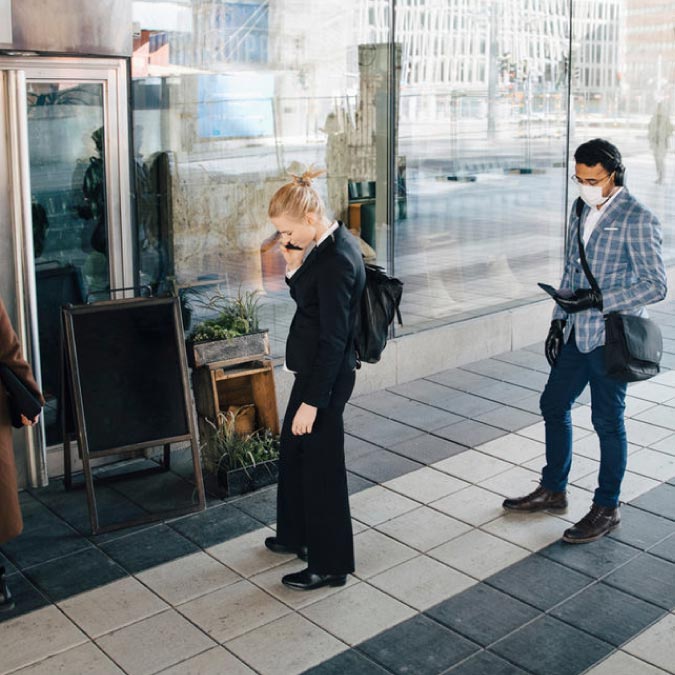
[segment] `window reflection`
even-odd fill
[[[319,186],[332,212],[360,235],[364,252],[406,281],[402,311],[407,332],[540,300],[535,282],[559,278],[568,204],[577,192],[568,181],[570,148],[599,135],[616,143],[625,156],[628,187],[668,224],[674,210],[672,191],[661,188],[674,180],[671,124],[675,58],[669,5],[658,0],[358,0],[300,3],[293,0],[175,0],[169,3],[134,2],[140,32],[134,43],[133,78],[137,217],[141,281],[163,289],[170,281],[201,294],[219,284],[235,294],[239,288],[265,291],[264,310],[276,353],[280,354],[292,311],[280,273],[283,267],[271,243],[265,208],[270,195],[299,164],[325,166],[328,175]],[[665,228],[666,254],[673,252],[672,231]],[[395,44],[391,43],[391,16],[396,17]]]

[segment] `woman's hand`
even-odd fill
[[[280,248],[283,256],[286,262],[287,272],[292,271],[300,267],[303,261],[304,253],[304,249],[287,249],[284,243],[280,243]]]
[[[22,414],[21,417],[21,421],[24,426],[33,426],[38,423],[39,417],[39,413],[32,421]]]
[[[302,435],[311,433],[317,414],[317,408],[303,402],[298,409],[294,417],[291,429],[293,435]]]

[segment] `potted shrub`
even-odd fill
[[[202,460],[207,488],[222,497],[239,495],[277,482],[278,474],[279,437],[267,429],[259,429],[250,433],[239,433],[238,428],[247,428],[249,406],[241,406],[219,414],[217,421],[205,420],[213,429],[202,449]]]
[[[193,301],[193,305],[198,304],[206,309],[211,316],[196,324],[190,334],[187,342],[188,350],[188,362],[194,368],[216,364],[228,365],[260,358],[270,353],[268,331],[259,329],[260,300],[258,291],[240,291],[235,298],[229,298],[220,287],[211,297],[204,301]]]

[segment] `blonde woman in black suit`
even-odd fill
[[[365,270],[358,242],[342,223],[328,219],[322,199],[312,186],[312,180],[323,172],[309,170],[301,176],[295,176],[272,196],[267,215],[278,231],[280,245],[286,264],[286,279],[296,306],[286,345],[286,368],[296,375],[282,428],[277,509],[277,536],[266,539],[266,547],[275,552],[296,554],[309,564],[304,571],[283,576],[283,584],[299,590],[310,590],[327,586],[342,586],[355,567],[344,453],[343,411],[354,387],[356,359],[354,344],[355,320],[365,281]]]

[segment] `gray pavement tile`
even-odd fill
[[[459,391],[426,379],[421,379],[390,387],[389,386],[388,391],[393,392],[409,399],[433,405],[440,406],[440,403],[456,396],[460,393]]]
[[[608,536],[611,538],[642,550],[646,549],[668,536],[675,531],[675,522],[630,505],[622,505],[621,510],[621,525]]]
[[[514,432],[541,421],[541,415],[532,413],[509,406],[505,405],[482,414],[474,418],[477,421],[512,432]]]
[[[170,522],[170,526],[202,548],[207,548],[255,530],[261,528],[263,524],[230,504],[223,505],[210,508],[205,511]]]
[[[529,397],[511,403],[511,407],[529,412],[533,414],[538,415],[541,417],[540,404],[541,393],[536,393]]]
[[[380,446],[385,447],[390,444],[412,438],[423,433],[423,431],[389,419],[368,411],[364,411],[357,417],[345,420],[345,431],[352,435]]]
[[[3,554],[19,568],[24,568],[79,551],[91,548],[92,544],[78,532],[40,503],[34,501],[21,503],[24,521],[24,529],[22,535],[3,544],[0,548]]]
[[[492,644],[540,615],[540,611],[522,602],[483,583],[480,583],[447,600],[436,605],[425,612],[431,618],[483,646]]]
[[[438,430],[434,433],[455,443],[469,447],[473,447],[505,435],[509,433],[504,430],[472,420],[466,420]]]
[[[661,608],[618,590],[604,584],[595,584],[551,611],[552,615],[593,636],[617,646],[621,645],[663,616],[666,612]]]
[[[618,568],[640,554],[639,550],[621,543],[608,537],[605,537],[597,541],[580,546],[570,545],[560,541],[555,542],[539,552],[543,556],[595,578],[600,578]]]
[[[559,564],[547,558],[534,554],[520,561],[486,579],[485,583],[537,608],[543,610],[547,610],[571,596],[592,582],[591,578],[568,567]]]
[[[550,370],[550,366],[547,361],[543,351],[543,343],[540,347],[540,353],[536,353],[523,349],[498,355],[492,358],[497,360],[506,362],[543,373],[548,376]]]
[[[32,567],[25,571],[26,576],[37,588],[54,602],[94,589],[116,580],[127,576],[127,572],[100,550],[92,548],[55,560]]]
[[[525,671],[510,663],[488,652],[481,652],[471,657],[462,663],[448,671],[446,675],[527,675]]]
[[[451,399],[437,403],[437,405],[448,411],[465,418],[473,418],[490,411],[499,408],[501,404],[483,397],[465,393],[461,393]]]
[[[630,503],[639,508],[675,521],[675,486],[667,484],[662,484],[637,498]]]
[[[348,489],[350,495],[352,495],[375,485],[375,483],[364,478],[349,471],[347,471],[347,475]]]
[[[86,535],[90,534],[91,529],[87,501],[83,482],[80,489],[66,490],[63,481],[59,479],[50,479],[49,485],[42,488],[31,490],[32,495],[79,532]],[[99,519],[102,525],[110,525],[135,519],[143,516],[147,512],[108,485],[97,485],[95,490],[96,494],[96,503]],[[75,484],[79,483],[78,479]]]
[[[675,563],[675,533],[668,538],[649,549],[649,553],[651,554],[669,561]]]
[[[428,465],[447,458],[466,450],[466,447],[436,436],[428,434],[423,435],[388,447],[391,451],[423,464]]]
[[[100,548],[132,575],[147,569],[199,551],[199,547],[165,524],[159,524],[140,532],[102,544]]]
[[[460,368],[455,368],[428,376],[426,379],[445,385],[452,388],[470,393],[476,393],[483,387],[488,386],[495,382],[494,378],[489,377],[464,370]]]
[[[239,509],[259,521],[266,524],[270,524],[276,521],[277,493],[277,486],[273,485],[266,488],[254,491],[253,493],[242,498],[231,501]]]
[[[381,447],[365,440],[349,434],[345,434],[345,457],[347,461],[353,461]]]
[[[19,573],[15,573],[7,578],[8,585],[14,601],[15,605],[14,609],[0,611],[0,623],[5,622],[46,606],[51,602],[25,577]]]
[[[304,671],[304,675],[346,675],[351,673],[361,675],[386,675],[388,672],[354,649],[350,649],[308,670]]]
[[[387,391],[384,391],[362,397],[354,403],[361,408],[374,412],[387,418],[423,430],[430,431],[461,420],[461,417],[429,404],[411,400]]]
[[[377,450],[363,455],[357,459],[348,462],[347,467],[350,471],[366,479],[377,483],[381,483],[398,477],[415,470],[422,468],[422,464],[383,449],[379,447]]]
[[[358,649],[393,673],[423,675],[437,675],[479,650],[479,647],[420,614],[360,644]]]
[[[609,654],[613,648],[610,644],[599,640],[550,616],[544,616],[493,645],[489,650],[536,675],[577,675]]]
[[[493,384],[482,388],[479,394],[482,397],[504,404],[510,404],[520,399],[529,397],[532,393],[532,389],[527,388],[506,382],[496,382]]]
[[[617,588],[668,610],[675,608],[675,564],[653,556],[647,553],[643,553],[619,569],[607,576],[602,582]]]

